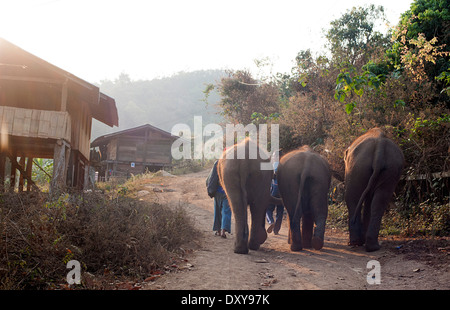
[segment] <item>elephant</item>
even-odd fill
[[[296,150],[290,152],[281,158],[278,168],[278,184],[281,198],[288,214],[289,222],[289,234],[288,241],[292,251],[301,251],[304,247],[319,250],[323,247],[326,220],[328,213],[328,193],[331,181],[331,172],[327,161],[308,146],[304,146]],[[300,232],[300,220],[302,220],[302,227]],[[313,228],[315,222],[314,235],[313,237]]]
[[[367,252],[379,250],[378,236],[381,223],[382,217],[392,197],[401,175],[404,164],[404,156],[402,151],[393,141],[386,137],[384,133],[381,129],[376,127],[371,129],[366,133],[355,140],[346,150],[344,155],[345,169],[345,174],[344,179],[345,189],[344,198],[348,207],[349,223],[348,221],[350,239],[349,244],[353,246],[361,246],[365,244],[365,248]],[[361,211],[363,207],[363,217],[361,223]]]
[[[270,163],[270,157],[252,140],[247,138],[241,142],[227,149],[218,163],[218,173],[220,182],[224,189],[229,201],[235,221],[235,239],[234,252],[240,254],[247,254],[251,250],[258,250],[261,244],[265,242],[267,235],[265,228],[265,214],[270,202],[280,203],[281,200],[275,198],[270,195],[270,187],[273,170],[267,170],[261,169],[261,163]],[[249,150],[257,150],[256,158],[247,158],[251,156],[243,156],[246,158],[239,158],[235,154],[250,154]],[[248,205],[250,206],[251,220],[251,229],[249,234],[247,219],[247,209]],[[267,156],[261,156],[262,153]]]

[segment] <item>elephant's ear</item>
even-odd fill
[[[347,148],[344,153],[344,161],[346,161],[348,150],[348,148]]]

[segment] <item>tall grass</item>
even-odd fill
[[[0,289],[51,289],[66,281],[67,270],[66,265],[69,260],[79,260],[83,272],[96,276],[110,275],[112,279],[118,277],[128,277],[136,279],[144,279],[153,270],[165,265],[180,249],[182,245],[196,238],[197,234],[192,222],[181,205],[173,207],[152,202],[140,201],[119,193],[113,196],[98,192],[66,194],[54,198],[42,193],[0,194]],[[81,286],[88,289],[84,281]]]
[[[443,204],[427,201],[419,204],[405,206],[399,203],[391,204],[384,214],[380,231],[381,236],[395,235],[407,237],[420,236],[450,236],[450,203]],[[339,203],[335,203],[329,206],[327,222],[327,227],[334,228],[344,231],[348,231],[348,211],[344,202]]]

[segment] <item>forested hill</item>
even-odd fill
[[[208,105],[203,101],[206,84],[216,84],[226,73],[221,70],[207,70],[205,71],[182,72],[172,76],[150,80],[131,80],[127,74],[123,73],[115,80],[104,80],[99,85],[101,92],[115,99],[119,117],[119,127],[112,128],[94,120],[92,130],[92,140],[102,135],[143,125],[149,124],[170,132],[174,124],[183,123],[189,125],[193,131],[193,116],[202,116],[203,124],[222,122],[222,118],[217,112],[216,104],[219,100],[218,93],[211,93],[208,99]]]

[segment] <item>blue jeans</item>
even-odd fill
[[[280,223],[281,226],[282,218],[283,218],[284,206],[282,205],[276,205],[270,204],[269,207],[266,212],[266,218],[269,224],[273,224],[276,221]],[[275,210],[276,208],[276,220],[274,221],[273,213]]]
[[[231,231],[231,210],[225,193],[216,192],[214,199],[214,218],[213,231],[218,231],[221,229],[223,229],[230,233]]]
[[[270,225],[275,223],[275,226],[274,231],[277,233],[280,229],[283,217],[284,210],[284,206],[282,204],[280,205],[276,205],[270,204],[267,210],[266,211],[266,218],[268,222]],[[271,189],[271,194],[273,197],[280,198],[279,190],[277,185],[272,184]],[[276,208],[276,219],[274,220],[273,216],[273,212],[275,211]]]

